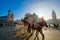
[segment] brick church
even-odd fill
[[[13,26],[14,22],[14,14],[10,12],[12,11],[11,10],[9,8],[8,13],[6,16],[0,16],[0,26]]]

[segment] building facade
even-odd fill
[[[53,23],[54,27],[59,28],[60,20],[60,19],[57,19],[56,14],[54,10],[52,10],[52,19],[47,20],[47,22],[49,25],[49,27],[51,23],[52,25]]]
[[[14,14],[12,13],[11,12],[10,8],[8,11],[8,15],[4,16],[0,16],[0,26],[12,26],[14,22]]]

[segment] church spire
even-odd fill
[[[9,14],[11,11],[9,7],[8,12]]]

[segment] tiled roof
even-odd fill
[[[0,16],[0,20],[2,18],[7,18],[7,16]]]

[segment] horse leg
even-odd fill
[[[36,40],[37,37],[37,40],[39,40],[39,36],[38,38],[39,33],[40,32],[36,31],[36,35],[34,39],[35,40]]]
[[[34,32],[34,29],[31,29],[31,33],[33,36]]]
[[[41,29],[40,31],[39,31],[42,36],[42,40],[44,40],[44,35]]]
[[[30,40],[28,39],[34,35],[31,33],[29,33],[28,38],[27,36],[26,40]]]

